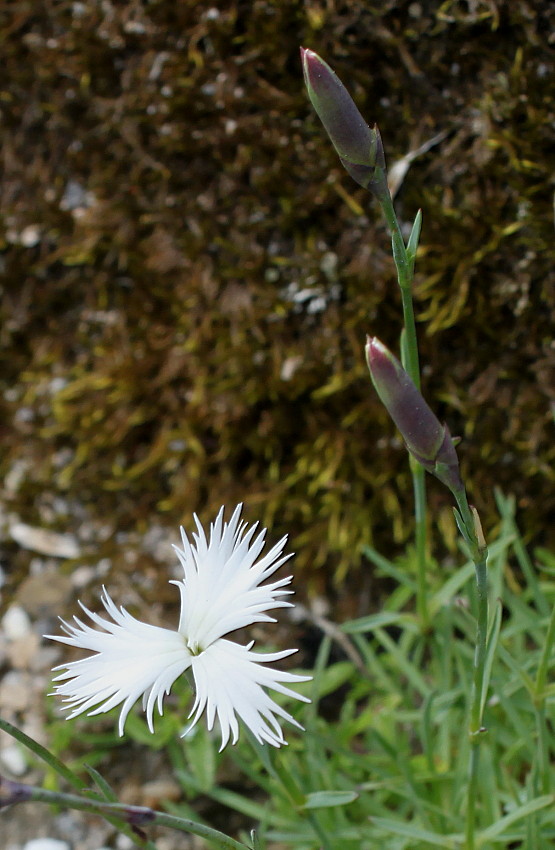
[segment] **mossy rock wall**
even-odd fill
[[[298,45],[316,49],[338,72],[369,121],[379,122],[390,166],[438,134],[443,138],[413,161],[396,196],[397,211],[407,229],[420,206],[424,216],[416,295],[426,396],[461,441],[462,467],[487,529],[496,523],[492,485],[516,494],[524,529],[540,543],[554,543],[549,518],[555,510],[553,415],[555,397],[553,195],[555,109],[553,99],[555,4],[551,2],[237,2],[22,2],[2,10],[1,139],[3,164],[1,325],[4,509],[28,523],[78,533],[84,522],[96,523],[117,550],[117,532],[146,532],[154,522],[173,530],[195,510],[206,520],[222,505],[245,500],[247,518],[270,524],[272,538],[290,532],[298,567],[318,585],[358,569],[362,544],[372,542],[391,554],[411,533],[411,492],[406,453],[370,386],[362,352],[366,332],[397,348],[401,311],[384,223],[374,201],[344,173],[303,91]],[[451,528],[449,493],[429,481],[434,524]]]

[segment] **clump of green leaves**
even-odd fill
[[[214,820],[228,828],[234,822],[242,844],[256,850],[279,843],[295,850],[333,850],[337,847],[394,850],[428,850],[433,847],[465,849],[465,792],[470,742],[466,730],[472,695],[472,652],[477,604],[472,560],[457,566],[429,562],[430,629],[423,633],[416,609],[418,563],[412,549],[393,561],[368,548],[365,554],[380,578],[395,586],[381,611],[329,627],[317,653],[313,682],[302,686],[313,701],[310,706],[289,706],[307,732],[290,734],[288,746],[276,751],[260,747],[242,735],[237,745],[218,756],[218,739],[201,726],[184,741],[177,736],[184,724],[188,698],[186,686],[175,691],[153,739],[140,716],[130,715],[127,733],[137,744],[166,749],[184,800],[164,804],[169,813],[208,831]],[[494,611],[488,635],[486,665],[488,696],[484,709],[485,734],[481,746],[480,794],[476,810],[475,847],[544,850],[555,841],[555,750],[550,724],[555,698],[553,678],[555,634],[555,555],[541,548],[531,557],[516,524],[514,500],[495,493],[500,516],[498,534],[490,543],[489,598]],[[68,765],[38,748],[37,755],[49,763],[51,788],[57,774],[83,795],[83,763]],[[111,734],[89,733],[85,768],[97,787],[101,779],[91,763],[90,748],[100,757],[116,745]],[[51,741],[62,755],[69,741],[62,733],[72,728],[64,721],[51,722]],[[116,796],[105,787],[91,796],[113,802]],[[122,811],[111,812],[115,825],[127,830]],[[199,806],[211,823],[198,819]]]
[[[262,754],[243,740],[226,754],[244,778],[231,784],[217,781],[228,769],[215,767],[210,743],[205,739],[172,750],[177,776],[190,806],[200,794],[244,816],[243,842],[250,844],[248,827],[255,826],[260,847],[279,843],[300,850],[383,847],[389,850],[428,850],[432,847],[465,848],[465,791],[470,743],[466,731],[472,688],[472,651],[475,627],[474,565],[470,560],[455,569],[430,563],[431,630],[423,635],[415,614],[416,562],[411,552],[393,562],[370,549],[365,553],[380,577],[396,585],[382,611],[341,624],[340,629],[350,648],[349,657],[329,663],[334,638],[325,637],[318,653],[314,682],[307,691],[314,702],[296,715],[306,726],[306,733],[275,753]],[[482,742],[476,847],[542,850],[555,841],[555,751],[548,718],[555,702],[555,686],[547,671],[553,671],[555,584],[555,558],[543,550],[531,561],[514,520],[514,501],[496,493],[501,517],[498,536],[490,545],[490,598],[494,612],[488,637],[487,670],[489,689],[483,722],[489,732]]]

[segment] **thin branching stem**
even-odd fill
[[[416,327],[413,300],[414,258],[408,255],[392,200],[389,192],[382,192],[378,197],[391,234],[392,248],[402,300],[404,328],[403,333],[402,358],[403,365],[417,388],[420,388],[420,371]],[[429,627],[428,592],[426,574],[427,560],[426,490],[425,471],[421,464],[411,458],[410,466],[412,478],[415,509],[415,538],[417,569],[417,609],[422,630],[427,631]]]
[[[196,835],[210,842],[223,850],[247,850],[247,846],[212,828],[191,820],[155,810],[148,807],[133,806],[90,799],[79,795],[49,790],[6,780],[0,780],[0,802],[5,805],[28,801],[39,802],[56,805],[100,815],[109,819],[116,817],[136,831],[136,844],[141,847],[146,843],[142,828],[146,826],[162,826],[178,831]]]

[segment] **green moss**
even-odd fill
[[[424,221],[417,285],[426,395],[454,432],[464,436],[459,453],[486,526],[495,522],[492,483],[516,494],[530,537],[552,545],[554,457],[550,406],[555,398],[552,177],[553,57],[548,41],[554,11],[523,2],[480,4],[395,2],[332,5],[292,2],[231,3],[214,14],[214,3],[179,4],[163,0],[141,6],[119,2],[109,14],[98,4],[19,5],[4,20],[3,157],[8,166],[1,195],[4,223],[1,352],[5,414],[15,418],[4,439],[3,474],[23,462],[28,470],[16,490],[5,493],[8,508],[29,521],[46,521],[36,503],[40,493],[58,494],[115,529],[144,529],[155,516],[173,529],[196,509],[206,519],[221,505],[246,500],[248,517],[272,524],[272,537],[290,531],[299,566],[319,588],[357,568],[364,542],[390,549],[411,535],[411,497],[406,455],[371,388],[362,356],[365,333],[376,333],[395,348],[400,325],[400,308],[385,230],[376,206],[343,172],[304,95],[298,44],[316,48],[348,84],[369,121],[378,120],[390,163],[444,129],[448,138],[412,163],[396,201],[400,216],[407,223],[422,206]],[[449,495],[430,481],[430,499],[443,529],[449,509]],[[78,526],[79,510],[51,522]]]

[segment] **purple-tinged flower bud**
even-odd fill
[[[454,492],[460,492],[463,486],[460,476],[457,454],[447,426],[441,424],[397,358],[377,338],[369,339],[366,346],[366,357],[372,381],[380,398],[402,435],[409,453],[426,469],[437,477]]]
[[[314,52],[300,47],[304,78],[309,97],[337,152],[344,167],[356,182],[378,194],[387,190],[385,158],[380,134],[376,125],[372,128],[366,123],[348,92],[330,66]]]
[[[0,808],[22,802],[26,802],[32,798],[32,786],[27,785],[10,780],[0,775]]]
[[[140,833],[137,827],[153,822],[156,818],[156,814],[151,808],[140,806],[127,806],[124,811],[123,815],[128,824],[129,824]]]

